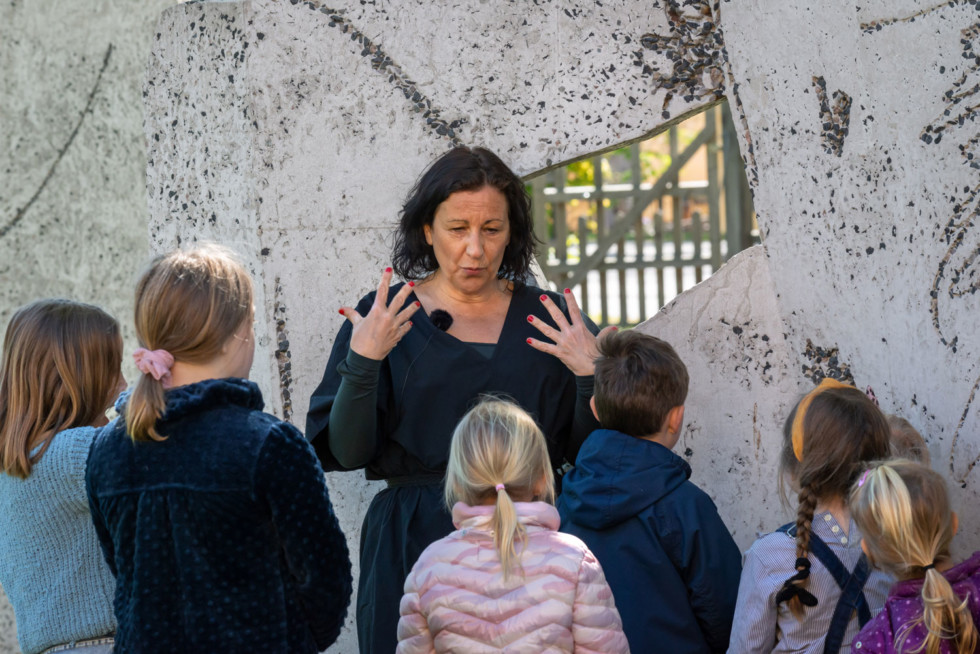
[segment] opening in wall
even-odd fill
[[[644,321],[679,294],[711,275],[732,255],[760,241],[750,194],[729,108],[724,101],[648,139],[555,169],[529,180],[534,204],[535,232],[543,243],[537,259],[546,278],[556,289],[571,288],[585,313],[600,325],[632,326]]]

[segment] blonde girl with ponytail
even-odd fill
[[[864,393],[828,377],[798,402],[785,424],[778,485],[782,490],[785,480],[797,495],[795,520],[756,541],[745,556],[728,654],[787,652],[814,654],[835,654],[846,650],[854,635],[882,606],[892,577],[870,566],[860,547],[861,532],[851,518],[848,501],[851,486],[869,462],[885,458],[890,454],[890,433],[884,415]]]
[[[157,257],[140,277],[135,298],[135,326],[140,345],[133,355],[141,376],[117,419],[96,438],[89,459],[86,481],[93,521],[107,561],[116,578],[117,651],[130,652],[284,652],[312,654],[326,649],[340,633],[351,591],[350,563],[345,538],[333,513],[322,470],[312,448],[296,428],[264,412],[259,387],[247,379],[255,350],[252,282],[242,265],[225,248],[206,246]]]
[[[487,397],[462,417],[452,437],[444,492],[457,531],[427,547],[408,575],[400,607],[397,654],[470,651],[484,647],[502,651],[512,647],[525,651],[597,651],[613,653],[629,651],[618,611],[598,561],[579,538],[558,532],[560,520],[554,502],[553,478],[545,437],[531,416],[512,402]]]
[[[950,556],[950,545],[958,526],[957,515],[952,511],[945,481],[940,475],[923,464],[906,460],[896,460],[872,466],[861,475],[851,494],[852,515],[863,533],[862,547],[874,564],[900,579],[891,589],[883,611],[862,630],[854,640],[852,653],[965,654],[977,651],[978,639],[977,621],[980,617],[980,551],[956,566]]]

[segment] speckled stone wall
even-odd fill
[[[128,351],[132,351],[131,298],[135,275],[149,254],[146,224],[148,216],[145,188],[146,150],[142,127],[141,87],[155,23],[161,10],[175,1],[86,0],[31,2],[13,1],[0,4],[0,263],[0,330],[5,327],[15,307],[42,296],[67,296],[99,304],[118,317],[124,326]],[[18,653],[13,615],[5,597],[0,592],[0,654]]]
[[[686,99],[678,91],[665,108],[666,93],[654,84],[661,61],[640,41],[650,30],[670,31],[664,12],[650,12],[648,2],[578,3],[324,3],[271,1],[186,4],[165,12],[150,61],[146,93],[152,247],[162,250],[195,238],[230,242],[243,253],[261,282],[259,353],[253,371],[273,409],[303,427],[309,396],[322,374],[332,340],[343,319],[336,312],[372,288],[387,262],[389,234],[404,196],[426,164],[455,143],[487,144],[524,173],[641,137],[672,118],[716,100],[708,72]],[[355,554],[361,520],[378,484],[366,484],[362,473],[331,474],[329,487]],[[350,652],[354,646],[349,631],[335,649]]]
[[[724,97],[732,104],[765,244],[738,256],[720,273],[681,297],[641,328],[670,338],[690,364],[693,385],[680,452],[692,462],[695,481],[710,491],[742,547],[789,515],[774,498],[781,423],[791,402],[826,374],[873,386],[885,410],[903,415],[926,434],[937,467],[954,479],[963,519],[962,550],[980,545],[973,470],[980,448],[973,398],[980,378],[980,338],[973,327],[976,244],[971,222],[977,212],[976,127],[978,4],[975,0],[930,4],[901,0],[822,4],[760,0],[573,2],[340,2],[258,0],[180,6],[164,14],[150,65],[147,92],[152,242],[157,249],[200,237],[230,241],[243,251],[262,283],[264,357],[255,368],[274,408],[302,426],[309,395],[319,378],[340,319],[335,310],[371,289],[387,260],[388,240],[402,198],[426,163],[455,143],[488,145],[524,175],[633,140]],[[375,488],[351,473],[330,475],[331,488],[354,551],[361,517]],[[353,647],[349,633],[336,649]]]

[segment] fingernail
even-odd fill
[[[341,315],[345,315],[344,313],[344,309],[340,308],[342,309],[339,309],[340,316]]]
[[[408,321],[408,323],[407,323],[410,328],[413,324],[412,321]]]
[[[528,322],[533,323],[534,319],[535,318],[531,315],[530,314],[527,318]]]
[[[564,290],[565,295],[571,293],[570,289],[566,288]]]
[[[415,282],[413,281],[409,281],[408,284],[409,287],[413,287],[415,286]]]
[[[540,299],[542,302],[549,298],[547,297],[549,296],[542,294],[540,297]]]
[[[392,268],[391,267],[387,267],[385,270],[386,273],[388,273],[392,272]]]
[[[417,301],[414,303],[416,307],[420,307],[421,305],[419,301]]]
[[[619,328],[615,326],[613,326],[612,329],[614,331],[619,331]]]
[[[527,344],[529,344],[529,346],[532,342],[532,340],[533,339],[530,338],[526,339]]]

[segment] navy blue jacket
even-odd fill
[[[676,654],[726,651],[728,645],[741,571],[741,555],[709,496],[688,480],[692,470],[684,460],[660,444],[609,430],[597,430],[588,437],[577,456],[576,467],[564,476],[559,508],[562,521],[561,530],[581,538],[600,561],[623,621],[623,627],[633,652],[669,652]]]
[[[90,451],[86,479],[93,519],[108,565],[117,578],[114,606],[118,624],[116,654],[257,652],[314,654],[334,642],[342,626],[351,592],[350,562],[345,540],[332,509],[322,470],[310,445],[296,428],[260,411],[263,404],[257,385],[244,379],[218,379],[179,387],[166,392],[166,411],[156,430],[168,438],[160,442],[132,442],[121,418],[102,429]]]

